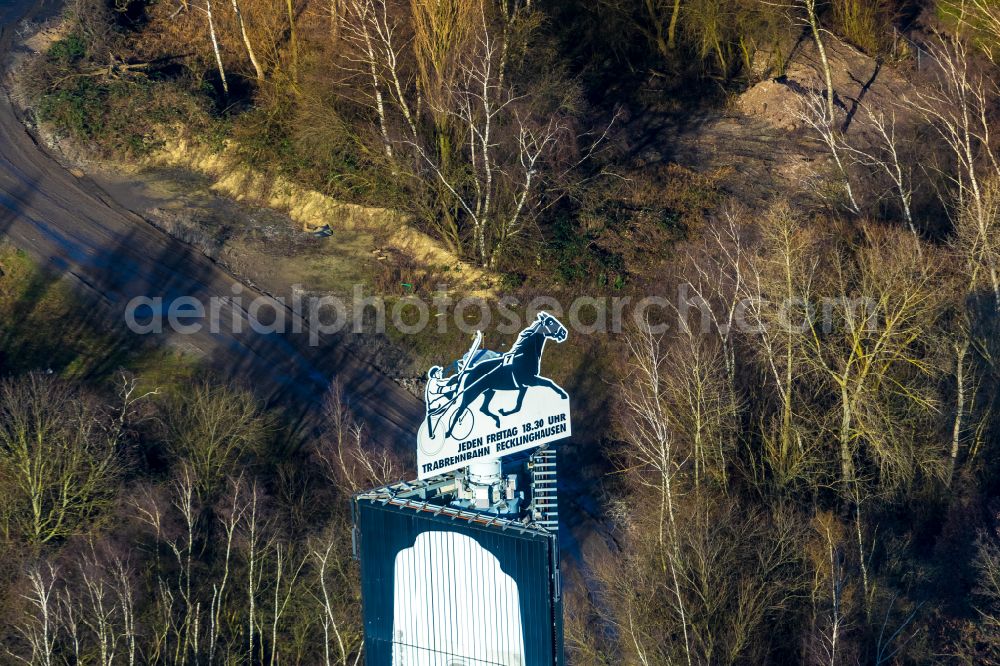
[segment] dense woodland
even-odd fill
[[[684,282],[691,306],[604,340],[590,372],[618,378],[574,417],[593,421],[595,512],[591,539],[575,533],[566,555],[566,646],[572,664],[1000,664],[1000,424],[993,418],[1000,381],[1000,124],[1000,5],[990,0],[787,0],[285,0],[72,0],[66,10],[67,33],[26,69],[36,118],[105,157],[136,158],[155,148],[164,127],[238,147],[248,164],[346,200],[396,207],[461,257],[498,275],[504,290],[669,295]],[[0,343],[0,660],[29,663],[359,663],[363,653],[347,498],[359,488],[413,474],[380,443],[368,441],[336,387],[330,391],[323,435],[289,442],[281,418],[246,391],[194,373],[179,382],[155,382],[109,366],[81,371],[72,358],[43,362],[45,344],[26,327],[6,326]],[[825,160],[794,189],[776,187],[765,201],[725,189],[726,174],[648,159],[641,147],[664,139],[655,126],[723,113],[733,98],[762,79],[780,80],[790,60],[807,47],[815,55],[816,85],[790,113]],[[826,52],[845,43],[907,80],[907,92],[888,104],[849,109],[836,92]],[[7,322],[24,316],[24,305],[6,291],[0,304]],[[932,66],[911,67],[918,48]]]

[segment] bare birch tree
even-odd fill
[[[348,61],[360,68],[368,78],[372,103],[376,113],[382,145],[386,158],[391,160],[394,155],[385,100],[385,85],[383,69],[387,67],[389,75],[398,80],[399,74],[397,64],[401,48],[396,43],[398,30],[395,24],[390,22],[386,0],[345,0],[344,11],[339,18],[344,27],[345,39],[355,47]],[[407,106],[405,113],[410,114]]]
[[[346,498],[364,489],[381,486],[396,480],[402,476],[400,461],[389,448],[372,446],[361,424],[357,422],[344,398],[343,387],[336,381],[331,387],[324,401],[324,414],[326,426],[324,433],[316,442],[313,452],[327,478]]]
[[[212,0],[205,0],[205,8],[200,8],[205,12],[207,23],[209,30],[209,35],[213,50],[213,53],[219,74],[224,96],[228,96],[229,91],[228,87],[228,83],[217,37],[212,5]]]
[[[512,37],[509,30],[496,31],[490,26],[484,3],[479,6],[480,21],[468,52],[458,59],[455,83],[447,96],[448,107],[429,99],[428,106],[436,116],[452,118],[458,124],[458,134],[466,138],[468,149],[465,156],[472,173],[473,185],[470,189],[421,141],[408,141],[433,176],[454,198],[471,223],[474,252],[481,266],[493,268],[507,247],[522,231],[536,205],[536,194],[540,185],[542,161],[564,137],[569,128],[557,114],[540,124],[517,108],[524,99],[508,81],[507,58]]]
[[[817,11],[817,0],[801,0],[801,5],[805,12],[805,17],[820,60],[821,71],[825,84],[824,96],[825,104],[825,116],[832,123],[835,117],[834,96],[835,92],[833,87],[832,70],[827,54],[823,33],[826,31],[822,28]]]
[[[198,654],[200,604],[197,598],[193,577],[194,551],[198,534],[196,530],[200,508],[198,504],[195,477],[189,468],[183,467],[169,489],[169,504],[165,505],[156,494],[147,490],[142,498],[134,500],[133,504],[141,521],[153,530],[154,543],[161,544],[167,548],[172,556],[169,568],[163,567],[156,580],[157,604],[159,613],[157,633],[161,636],[159,651],[166,655],[175,663],[185,663],[192,653]],[[179,518],[180,525],[174,529],[175,518]]]
[[[742,281],[740,322],[753,352],[752,358],[761,369],[778,402],[777,416],[765,416],[763,439],[765,460],[781,486],[811,477],[815,469],[816,443],[805,427],[808,388],[802,380],[806,370],[804,343],[800,328],[808,315],[808,305],[815,298],[817,265],[815,256],[817,240],[804,227],[787,205],[777,204],[765,215],[760,225],[760,241],[754,246],[741,233],[734,237],[746,245],[745,277]]]
[[[409,23],[388,0],[348,0],[342,32],[351,49],[346,57],[348,72],[364,82],[364,103],[373,110],[383,153],[396,173],[409,175],[428,199],[428,221],[451,247],[460,251],[466,246],[479,264],[494,268],[538,213],[549,174],[560,147],[575,142],[566,113],[550,91],[533,91],[517,78],[511,55],[525,50],[536,21],[529,4],[518,1],[497,6],[481,0],[450,0],[439,3],[411,2]],[[402,37],[412,31],[413,40]]]
[[[896,131],[896,115],[894,110],[887,117],[883,111],[874,112],[866,107],[866,116],[878,139],[878,151],[865,149],[852,145],[848,141],[843,142],[843,148],[862,165],[884,172],[890,180],[898,199],[903,217],[909,229],[915,236],[919,235],[913,218],[912,205],[914,186],[910,167],[905,157],[900,154],[900,144]]]
[[[238,0],[231,0],[233,11],[236,18],[242,40],[256,75],[258,82],[263,82],[265,79],[265,72],[257,56],[250,39],[243,13]]]
[[[636,464],[645,469],[645,473],[638,475],[637,481],[654,493],[656,504],[655,537],[660,570],[669,582],[681,632],[683,652],[686,663],[693,664],[685,598],[681,590],[683,574],[680,561],[680,549],[675,502],[678,491],[675,487],[675,478],[683,461],[676,450],[663,388],[665,365],[661,339],[648,326],[639,329],[627,340],[632,360],[631,373],[623,385],[631,388],[622,396],[632,422],[630,449]],[[641,650],[636,638],[636,645],[641,657]]]
[[[54,591],[58,570],[50,564],[44,562],[31,568],[27,573],[29,589],[24,598],[29,602],[32,614],[18,629],[30,647],[30,659],[21,658],[27,664],[43,666],[53,666],[56,662],[55,650],[58,630],[57,617],[57,598]]]
[[[905,102],[925,118],[952,152],[956,168],[944,174],[955,189],[955,202],[949,207],[953,210],[958,242],[967,257],[968,269],[974,283],[982,273],[986,275],[998,308],[1000,310],[1000,244],[997,240],[998,206],[997,186],[992,183],[1000,179],[1000,162],[994,148],[993,121],[990,115],[997,87],[986,76],[970,67],[968,48],[960,38],[930,47],[935,65],[934,85],[922,87],[904,98]]]
[[[789,2],[773,2],[769,0],[762,0],[763,4],[777,8],[787,13],[790,21],[794,25],[807,29],[812,39],[817,52],[820,66],[820,72],[825,88],[819,96],[823,99],[822,110],[818,115],[825,119],[832,127],[835,123],[836,116],[834,100],[835,94],[832,69],[828,56],[825,40],[830,33],[823,27],[819,14],[819,5],[816,0],[793,0]]]
[[[678,316],[678,340],[667,353],[663,378],[669,418],[678,440],[690,454],[693,465],[693,485],[697,490],[704,480],[713,479],[724,493],[728,483],[728,466],[734,453],[734,441],[732,436],[736,431],[737,405],[727,380],[723,345],[708,333],[697,328],[686,317]]]
[[[352,611],[354,599],[359,595],[356,572],[352,570],[349,549],[350,545],[345,536],[350,528],[346,525],[335,523],[327,536],[316,541],[311,552],[319,593],[315,592],[317,586],[313,586],[313,594],[318,597],[322,613],[320,623],[323,629],[323,652],[325,665],[352,666],[359,663],[362,655],[363,635],[359,617]],[[331,656],[331,646],[335,650]]]
[[[836,117],[831,109],[832,105],[826,103],[821,96],[811,92],[807,92],[802,98],[799,106],[791,110],[797,119],[808,127],[812,129],[828,151],[835,165],[840,178],[846,200],[846,207],[852,214],[861,215],[861,209],[853,188],[850,174],[847,168],[846,155],[847,150],[839,130],[836,126]]]

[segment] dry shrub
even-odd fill
[[[661,280],[663,267],[670,257],[672,248],[677,242],[700,233],[705,219],[722,201],[718,185],[724,174],[718,171],[702,174],[676,164],[669,164],[629,172],[626,180],[613,183],[609,188],[596,188],[588,193],[576,224],[557,223],[550,231],[550,246],[556,255],[554,270],[569,283],[597,280],[597,286],[619,289],[630,283],[643,283],[650,279]]]
[[[374,289],[378,294],[404,296],[416,294],[428,295],[434,292],[438,284],[453,282],[430,266],[424,265],[412,258],[392,248],[378,248],[374,269]]]

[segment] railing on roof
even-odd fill
[[[355,495],[355,501],[367,501],[384,505],[391,505],[419,512],[445,516],[485,527],[497,526],[504,530],[511,529],[527,532],[543,534],[552,534],[544,526],[533,523],[526,519],[513,519],[471,511],[444,504],[439,504],[428,501],[434,493],[445,494],[444,490],[455,485],[454,473],[450,473],[430,481],[402,481]]]

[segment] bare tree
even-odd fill
[[[262,542],[258,510],[258,490],[255,482],[250,490],[250,500],[245,528],[246,550],[247,567],[246,588],[248,604],[247,633],[248,646],[247,655],[251,663],[255,661],[254,650],[254,640],[257,621],[255,612],[256,598],[260,585],[261,572],[262,567],[259,561]]]
[[[257,81],[262,83],[265,79],[265,72],[255,52],[249,37],[243,13],[238,0],[231,0],[233,9],[240,31],[241,37],[252,65],[256,74]]]
[[[921,87],[903,99],[909,106],[923,115],[950,149],[957,168],[944,174],[954,187],[956,198],[953,208],[958,242],[966,257],[972,282],[983,272],[987,275],[998,309],[1000,309],[1000,245],[997,241],[998,201],[996,181],[1000,179],[1000,161],[995,153],[992,132],[993,120],[989,117],[996,85],[980,72],[970,67],[968,48],[960,38],[929,47],[936,65],[934,85]]]
[[[509,243],[520,234],[536,203],[535,197],[540,178],[540,161],[551,152],[569,129],[558,115],[551,116],[546,122],[537,123],[518,107],[523,98],[507,80],[507,54],[510,48],[510,32],[505,30],[496,35],[488,22],[485,5],[480,4],[480,28],[471,41],[469,52],[458,59],[454,86],[446,97],[450,103],[445,106],[428,99],[428,105],[437,116],[453,118],[468,142],[467,160],[472,170],[473,186],[470,191],[421,141],[408,141],[435,178],[454,198],[471,222],[475,253],[482,266],[493,268]],[[514,129],[506,137],[500,128],[510,124]],[[515,156],[505,160],[505,151]]]
[[[814,43],[820,63],[820,72],[826,88],[822,93],[822,111],[817,114],[833,127],[836,117],[834,99],[835,92],[833,86],[832,68],[829,60],[825,43],[825,35],[830,33],[821,25],[817,0],[793,0],[789,2],[773,2],[769,0],[762,0],[763,4],[771,6],[787,12],[792,24],[808,29]]]
[[[81,611],[82,624],[88,628],[96,643],[98,660],[101,666],[111,666],[115,661],[117,650],[124,637],[119,622],[127,627],[133,618],[119,618],[122,610],[130,610],[131,598],[122,599],[125,603],[120,607],[114,598],[110,582],[105,575],[103,564],[99,559],[91,542],[89,555],[85,555],[79,566],[79,573],[83,586],[85,608]]]
[[[872,111],[866,107],[866,115],[878,138],[880,151],[868,150],[853,146],[844,140],[842,147],[862,165],[883,171],[889,178],[897,195],[904,218],[911,232],[916,236],[918,232],[913,219],[912,208],[913,186],[912,174],[905,158],[900,155],[900,146],[896,134],[896,114],[893,110],[887,119],[885,113]]]
[[[861,208],[856,197],[845,161],[846,147],[836,126],[836,118],[832,109],[832,103],[827,104],[821,96],[808,91],[802,98],[798,108],[793,108],[792,112],[798,120],[813,130],[830,153],[841,179],[848,210],[856,215],[860,215]]]
[[[567,117],[551,88],[534,92],[516,78],[510,54],[523,51],[537,22],[528,3],[518,1],[496,5],[480,0],[448,0],[438,3],[412,2],[409,21],[389,6],[388,0],[348,0],[342,32],[349,47],[346,70],[365,81],[363,100],[373,110],[384,154],[396,173],[408,175],[429,201],[428,222],[436,227],[445,242],[458,251],[471,240],[471,253],[482,266],[494,267],[540,211],[547,175],[554,173],[553,162],[561,154],[559,148],[575,142]],[[411,41],[403,36],[413,31]]]
[[[693,663],[758,663],[763,660],[762,637],[767,630],[769,617],[802,592],[797,558],[802,536],[795,523],[779,513],[771,520],[753,509],[742,515],[733,500],[710,493],[690,493],[679,499],[676,537],[679,556],[675,562],[679,575],[676,591],[672,576],[664,574],[659,563],[660,556],[650,520],[656,516],[632,509],[621,512],[622,544],[614,552],[594,558],[593,565],[604,616],[608,618],[618,643],[619,658],[613,662],[650,664],[685,663],[689,653]],[[678,611],[678,596],[687,610],[683,625]],[[635,495],[627,501],[640,502],[649,496]],[[682,643],[685,623],[690,643]]]
[[[969,389],[967,377],[968,371],[968,361],[970,341],[966,337],[954,344],[955,360],[956,396],[955,414],[953,422],[951,448],[949,458],[949,466],[947,480],[949,484],[953,481],[963,430],[963,421],[965,417],[967,393]]]
[[[662,574],[668,577],[676,605],[683,642],[683,653],[687,664],[692,664],[692,657],[685,600],[681,590],[680,553],[675,508],[676,490],[674,486],[674,479],[682,462],[676,450],[663,388],[665,359],[661,347],[661,339],[647,326],[633,333],[628,342],[632,360],[631,374],[623,384],[630,389],[622,396],[630,417],[632,438],[630,450],[635,462],[647,471],[637,477],[638,482],[654,492],[656,499],[656,540],[659,563]],[[633,631],[633,638],[639,647]]]
[[[185,663],[193,651],[196,655],[199,633],[200,603],[196,598],[192,573],[197,534],[196,529],[200,509],[197,498],[195,476],[186,465],[171,485],[169,508],[163,506],[159,497],[147,489],[142,498],[132,501],[141,521],[153,530],[154,543],[165,545],[173,558],[174,575],[169,576],[162,573],[157,576],[156,585],[161,625],[157,631],[162,637],[161,651],[166,654],[172,643],[173,649],[172,660],[176,663]],[[172,529],[174,515],[180,518],[180,529]]]
[[[724,347],[706,332],[697,330],[685,316],[678,316],[679,339],[666,356],[664,379],[664,390],[670,422],[680,444],[689,452],[693,462],[694,486],[699,489],[703,479],[713,478],[723,490],[727,487],[729,458],[733,453],[733,435],[736,431],[737,405],[726,376]]]
[[[934,286],[939,270],[933,263],[921,260],[913,245],[920,242],[908,234],[903,239],[886,231],[868,228],[866,244],[851,261],[837,252],[829,270],[834,279],[830,287],[840,302],[830,302],[823,317],[808,317],[805,339],[811,352],[807,360],[816,372],[831,383],[840,413],[834,431],[838,443],[841,488],[852,498],[857,477],[854,460],[860,446],[877,462],[880,481],[889,485],[910,480],[918,469],[932,471],[940,461],[936,454],[909,446],[913,436],[903,435],[919,421],[920,415],[936,411],[935,399],[925,389],[922,379],[934,372],[927,351],[920,346],[935,322],[943,300]]]
[[[808,314],[808,305],[815,298],[817,266],[817,241],[786,204],[777,204],[765,215],[760,224],[760,241],[754,245],[745,237],[750,234],[733,232],[737,242],[745,244],[745,277],[741,282],[739,322],[745,331],[755,363],[762,369],[766,384],[777,398],[777,417],[765,417],[775,424],[764,422],[764,454],[774,476],[782,486],[809,476],[815,471],[816,444],[804,427],[809,408],[805,397],[809,389],[802,380],[807,368],[804,344],[800,329]]]
[[[196,491],[203,499],[223,488],[226,478],[235,472],[235,465],[260,446],[267,436],[269,423],[254,398],[249,392],[224,386],[198,383],[186,395],[178,397],[168,404],[165,417],[167,445],[176,456],[188,465],[185,472],[190,475]]]
[[[111,498],[120,468],[118,447],[120,432],[116,424],[105,418],[89,400],[68,386],[38,374],[31,374],[21,379],[5,380],[0,385],[0,466],[10,482],[13,492],[0,510],[6,515],[5,526],[13,525],[19,534],[32,541],[43,543],[66,536],[82,521],[98,512]]]
[[[31,652],[30,659],[19,658],[29,665],[53,666],[56,658],[55,653],[57,630],[57,610],[54,590],[57,580],[57,569],[48,563],[42,563],[29,569],[27,576],[29,584],[29,592],[24,596],[31,606],[33,614],[19,630],[30,646]]]
[[[315,576],[318,582],[319,600],[322,611],[321,624],[324,636],[323,652],[325,665],[351,666],[359,663],[362,655],[363,636],[358,616],[353,610],[353,599],[358,595],[356,574],[350,566],[349,543],[345,537],[349,529],[347,525],[335,523],[325,538],[316,542],[310,554],[316,567]],[[331,658],[331,645],[335,647],[335,658]]]
[[[217,37],[211,0],[205,0],[205,7],[202,9],[205,13],[208,26],[210,39],[213,49],[213,53],[219,73],[224,96],[228,96],[228,84]]]
[[[951,17],[957,19],[959,37],[969,39],[995,65],[1000,63],[1000,7],[990,0],[941,0],[941,5]]]
[[[813,38],[820,60],[822,72],[826,87],[824,92],[825,106],[825,116],[832,123],[835,117],[834,98],[834,91],[832,77],[832,71],[825,47],[823,35],[825,31],[822,27],[818,17],[816,0],[801,0],[801,5],[805,12],[806,20]]]
[[[300,574],[309,556],[300,557],[297,565],[288,562],[290,548],[283,548],[282,543],[278,540],[274,545],[274,554],[275,575],[273,596],[271,633],[270,638],[271,650],[269,663],[273,664],[278,663],[278,648],[280,643],[279,632],[279,623],[295,593]]]
[[[372,446],[365,435],[363,427],[355,419],[344,397],[343,387],[336,381],[331,387],[324,401],[324,414],[327,427],[322,435],[316,442],[313,452],[330,482],[348,496],[369,488],[384,485],[402,477],[401,466],[396,455],[389,448]]]
[[[821,513],[814,518],[813,525],[819,536],[822,554],[817,553],[817,559],[824,559],[815,563],[813,588],[811,594],[813,609],[814,634],[807,650],[815,664],[829,666],[850,662],[845,658],[844,636],[847,624],[845,597],[847,585],[846,569],[841,544],[841,527],[830,513]]]
[[[210,602],[208,648],[208,661],[212,664],[219,646],[223,612],[226,607],[227,597],[227,585],[230,579],[232,563],[234,539],[237,529],[244,517],[248,507],[244,494],[245,489],[242,476],[230,482],[231,499],[218,517],[225,539],[223,554],[221,579],[212,585],[212,597]]]
[[[367,74],[371,90],[371,97],[377,116],[382,143],[386,158],[390,159],[394,156],[385,101],[383,68],[387,68],[389,75],[398,83],[399,77],[397,64],[400,52],[396,42],[396,25],[390,23],[386,0],[345,0],[345,10],[339,18],[345,27],[344,34],[347,41],[355,46],[355,54],[348,60],[361,67]],[[401,105],[405,115],[409,116],[409,107],[400,95]]]

